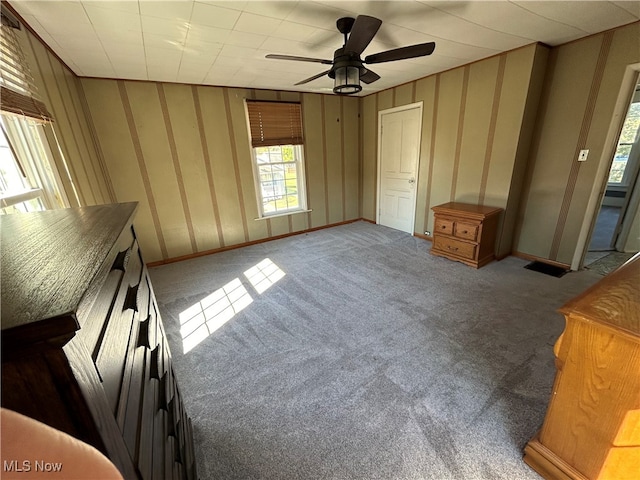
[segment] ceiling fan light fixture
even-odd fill
[[[360,72],[358,67],[354,66],[340,66],[335,69],[335,75],[333,92],[337,94],[354,94],[359,92],[363,89],[360,84]]]

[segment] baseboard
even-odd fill
[[[350,224],[361,220],[376,224],[370,220],[362,218],[349,220],[335,223],[280,235],[265,238],[224,247],[217,248],[177,257],[146,263],[147,267],[150,268],[167,264],[178,262],[195,258],[254,245],[276,240],[329,228]]]
[[[532,255],[516,251],[514,251],[510,254],[516,257],[531,261],[536,261],[554,266],[555,266],[569,270],[571,269],[570,264],[567,264]]]
[[[430,242],[432,242],[434,237],[427,235],[416,232],[414,232],[414,236]]]
[[[588,480],[587,478],[566,462],[560,458],[542,444],[539,440],[539,435],[537,435],[527,443],[524,450],[525,454],[523,460],[528,465],[545,479],[552,480]]]

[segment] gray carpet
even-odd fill
[[[552,348],[565,323],[555,309],[602,277],[586,270],[555,278],[522,268],[528,262],[511,257],[478,270],[428,254],[430,243],[388,228],[359,222],[151,269],[151,276],[171,345],[175,368],[187,410],[193,420],[200,479],[539,479],[522,461],[522,448],[541,426],[555,373]],[[268,281],[254,288],[243,272],[268,258],[286,274],[261,293]],[[226,285],[232,301],[238,299],[238,314],[204,324],[204,315],[223,310],[210,304],[222,296],[218,290]],[[200,344],[187,337],[190,350],[184,354],[179,319],[182,313],[183,333],[204,332]],[[203,301],[205,313],[197,314]]]

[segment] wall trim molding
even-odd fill
[[[521,252],[516,251],[512,251],[511,255],[522,259],[532,261],[536,261],[550,265],[560,267],[568,270],[572,268],[569,264],[563,263],[537,256],[528,254]],[[505,258],[504,256],[499,259]]]
[[[181,256],[168,258],[167,259],[146,263],[149,268],[191,259],[212,254],[219,253],[226,251],[264,243],[293,236],[309,233],[311,232],[325,229],[353,223],[360,221],[364,221],[376,224],[373,221],[362,218],[355,218],[357,219],[348,220],[317,227],[314,227],[298,231],[274,236],[223,247],[203,251]]]

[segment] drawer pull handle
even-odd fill
[[[131,251],[130,247],[123,251],[118,253],[112,267],[112,270],[119,270],[124,272],[126,270],[130,257]]]
[[[453,247],[449,245],[448,244],[447,248],[452,251],[457,251],[458,249],[458,247]]]
[[[466,234],[469,232],[466,230],[465,230],[461,233]]]
[[[150,368],[150,378],[155,379],[160,379],[159,374],[158,364],[159,354],[160,345],[158,345],[151,351]]]
[[[150,314],[145,320],[140,322],[139,327],[138,341],[136,347],[143,347],[150,348],[149,336]]]
[[[123,307],[123,310],[132,309],[137,312],[138,311],[137,300],[137,296],[139,285],[129,286]]]

